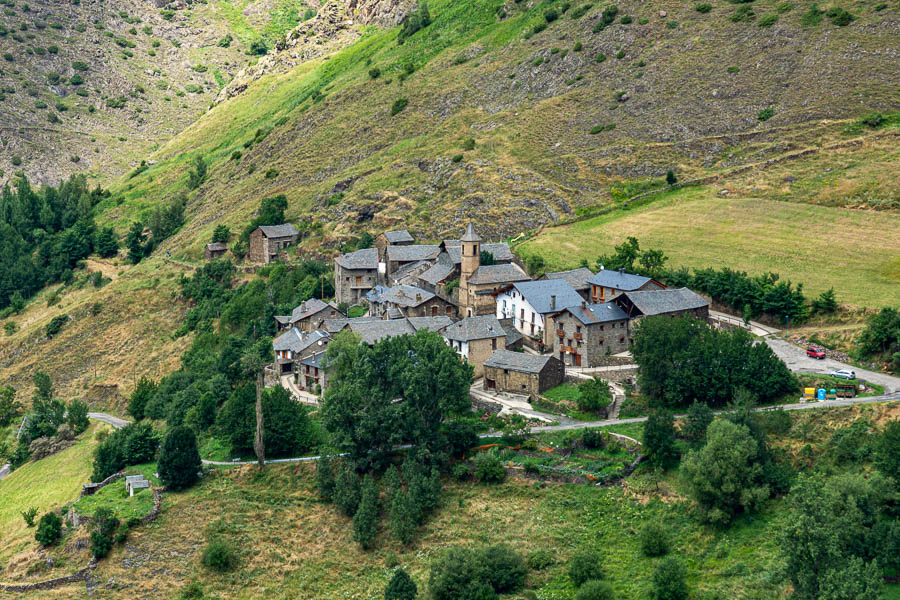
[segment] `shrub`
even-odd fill
[[[475,139],[470,137],[465,140],[463,144],[463,150],[468,151],[470,151],[474,149],[476,145],[476,143]]]
[[[481,452],[474,457],[474,476],[475,480],[483,483],[499,483],[505,480],[506,476],[506,470],[499,456],[494,452]]]
[[[110,108],[117,109],[124,108],[127,102],[127,98],[123,95],[120,95],[114,98],[108,98],[106,101],[106,106]]]
[[[453,163],[457,163],[461,162],[463,158],[463,154],[458,154],[453,156],[451,160],[452,160]]]
[[[674,558],[666,558],[659,563],[654,571],[652,578],[651,591],[651,598],[654,600],[686,600],[688,597],[688,590],[685,578],[685,571],[681,562]]]
[[[752,9],[749,5],[741,5],[730,17],[731,22],[743,22],[751,20],[755,18],[755,14]]]
[[[452,547],[436,561],[432,565],[429,580],[429,589],[434,600],[456,600],[461,598],[476,599],[495,599],[497,593],[509,593],[520,587],[524,582],[526,570],[521,558],[508,546],[494,546],[478,550],[474,550],[458,547]]]
[[[773,108],[766,108],[758,113],[758,121],[766,121],[772,117],[775,113]]]
[[[559,16],[558,11],[552,8],[544,12],[544,16],[546,23],[550,23],[558,19]]]
[[[791,2],[780,2],[776,7],[777,13],[782,14],[786,13],[792,10],[794,6]]]
[[[590,580],[598,580],[603,578],[602,557],[599,552],[588,550],[582,550],[575,553],[569,561],[568,573],[570,578],[577,588]]]
[[[801,18],[801,25],[808,27],[813,27],[818,25],[821,21],[823,13],[818,7],[816,3],[813,3],[808,10]]]
[[[36,507],[31,507],[27,510],[20,512],[28,528],[29,527],[33,527],[35,524],[35,517],[37,516],[38,510]]]
[[[48,338],[51,338],[57,334],[62,328],[69,318],[67,314],[63,314],[52,318],[50,322],[45,327],[45,333]]]
[[[410,576],[402,569],[397,569],[394,573],[385,590],[384,600],[415,600],[418,592],[417,586]]]
[[[83,72],[88,70],[88,66],[85,62],[81,61],[75,61],[72,63],[72,67],[74,70]]]
[[[573,51],[575,52],[579,52],[582,50],[582,46],[583,47],[581,42],[576,42],[573,47]]]
[[[537,549],[529,553],[527,557],[527,565],[530,570],[543,570],[555,563],[554,554],[550,550],[544,549]]]
[[[606,582],[597,580],[590,580],[580,587],[575,596],[575,600],[614,600],[615,596],[612,588],[610,584]]]
[[[642,553],[648,557],[653,557],[662,556],[668,553],[669,547],[669,542],[667,533],[663,526],[657,522],[651,521],[644,524],[639,533],[639,541]]]
[[[713,6],[709,3],[699,3],[695,5],[695,9],[698,13],[705,14],[711,12]]]
[[[42,516],[38,524],[37,530],[35,534],[35,539],[43,546],[49,546],[55,543],[61,538],[62,532],[62,519],[59,514],[52,512],[48,512]]]
[[[530,34],[535,35],[545,30],[547,26],[547,22],[543,22],[536,24],[532,29]]]
[[[11,162],[13,166],[19,166],[23,163],[21,156],[17,155],[13,155],[11,158]]]
[[[265,55],[268,51],[268,47],[266,43],[263,39],[258,39],[253,41],[250,45],[248,52],[251,55]]]
[[[628,24],[632,23],[633,20],[631,16],[626,15],[622,17],[621,16],[620,23],[623,24]]]
[[[666,184],[669,185],[674,185],[677,181],[677,179],[673,170],[669,169],[666,174]]]
[[[677,29],[679,24],[677,23],[679,22],[670,21],[666,23],[666,27],[669,29]]]
[[[264,177],[267,179],[275,179],[277,178],[279,174],[278,170],[274,168],[270,168],[265,172]]]
[[[71,77],[69,81],[71,85],[76,85],[74,86],[80,85],[84,83],[84,80],[82,76],[76,73]]]
[[[463,481],[468,479],[472,475],[472,471],[468,463],[462,462],[453,465],[451,469],[451,474],[454,479],[458,481]]]
[[[405,109],[409,102],[407,98],[399,98],[393,102],[390,113],[392,117],[402,112]]]
[[[727,72],[731,74],[740,72],[740,68],[736,66],[730,66],[728,67],[727,68]]]
[[[770,27],[775,24],[778,20],[778,15],[774,13],[769,13],[762,16],[758,22],[758,26],[764,28]]]
[[[201,564],[207,569],[221,573],[231,571],[237,567],[239,560],[238,556],[231,544],[220,538],[209,540],[204,548],[201,557]]]
[[[593,4],[589,3],[580,6],[572,11],[570,18],[574,20],[577,20],[584,16],[593,6]]]
[[[346,516],[351,517],[356,513],[360,500],[360,483],[358,477],[349,466],[344,465],[339,470],[336,478],[333,496],[335,504]]]
[[[373,67],[373,68],[369,70],[368,74],[371,79],[376,79],[380,77],[381,73],[380,69],[377,67]]]
[[[605,61],[607,58],[605,54],[603,53],[599,53],[595,58],[595,62],[601,63]]]
[[[833,7],[826,12],[826,16],[830,19],[833,25],[840,26],[842,27],[850,24],[856,17],[844,9],[837,7]]]
[[[365,478],[362,487],[360,503],[358,509],[353,516],[353,530],[354,538],[364,550],[371,548],[377,534],[378,514],[378,490],[373,477],[369,474]]]

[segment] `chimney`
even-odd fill
[[[620,267],[619,269],[619,273],[622,274],[624,273],[624,268]]]
[[[421,302],[422,298],[421,297],[421,293],[416,293],[416,300],[417,302]]]
[[[555,310],[556,304],[556,296],[551,294],[550,299],[550,308],[551,310]]]
[[[586,301],[584,300],[582,300],[581,304],[582,308],[586,308]]]

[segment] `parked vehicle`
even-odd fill
[[[830,371],[830,375],[834,377],[851,380],[856,379],[855,371],[848,369],[842,369],[838,370]]]
[[[826,354],[824,349],[817,346],[809,346],[806,351],[808,357],[811,357],[817,359],[826,359]]]

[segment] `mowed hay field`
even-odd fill
[[[900,303],[900,216],[895,212],[857,210],[747,197],[737,198],[719,198],[714,187],[681,189],[637,209],[622,210],[571,224],[544,229],[539,235],[518,247],[523,255],[541,254],[548,263],[548,270],[576,267],[583,258],[593,266],[599,255],[610,253],[629,236],[638,237],[642,248],[659,248],[668,256],[670,266],[708,267],[728,267],[758,274],[771,271],[795,282],[802,282],[809,296],[834,287],[839,303],[872,308]]]
[[[34,559],[33,552],[38,546],[34,538],[35,528],[27,528],[21,512],[33,507],[39,510],[36,523],[44,513],[78,499],[82,484],[89,482],[92,469],[92,455],[97,443],[94,434],[100,428],[110,429],[107,425],[93,423],[87,430],[81,434],[74,445],[58,453],[36,462],[28,462],[0,481],[0,563],[3,567],[4,575],[0,576],[0,581],[7,581],[10,573],[21,559],[29,563]]]

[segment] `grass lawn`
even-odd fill
[[[353,318],[364,316],[367,312],[367,307],[359,305],[351,306],[348,311],[348,317]]]
[[[110,428],[104,424],[94,423],[78,438],[76,444],[65,450],[36,462],[28,462],[0,481],[0,564],[5,563],[12,556],[36,544],[34,537],[34,529],[27,527],[20,513],[32,507],[38,508],[38,517],[50,510],[77,499],[83,484],[89,482],[92,469],[92,454],[97,443],[93,434],[100,428]]]
[[[669,257],[670,266],[713,267],[726,266],[756,274],[771,271],[795,282],[802,282],[808,294],[813,296],[834,286],[839,302],[859,306],[876,307],[896,303],[900,288],[900,217],[896,213],[854,210],[754,198],[720,198],[714,187],[681,189],[637,209],[621,210],[568,225],[548,228],[519,247],[523,255],[539,254],[545,257],[548,270],[576,267],[583,258],[593,265],[599,255],[614,252],[613,246],[621,243],[629,236],[637,236],[643,248],[661,249]]]
[[[112,509],[116,517],[124,522],[133,517],[140,518],[148,514],[153,506],[153,492],[149,489],[138,490],[134,496],[129,496],[125,489],[125,480],[121,479],[108,485],[92,495],[79,499],[74,505],[77,512],[82,515],[93,515],[97,509],[104,507]],[[125,471],[126,475],[136,475],[141,474],[155,486],[161,485],[159,479],[154,475],[156,471],[156,462],[147,464],[128,467]]]
[[[563,383],[544,392],[543,396],[531,404],[537,410],[553,414],[562,415],[578,421],[595,421],[604,418],[594,412],[578,410],[577,404],[580,394],[577,384]]]

